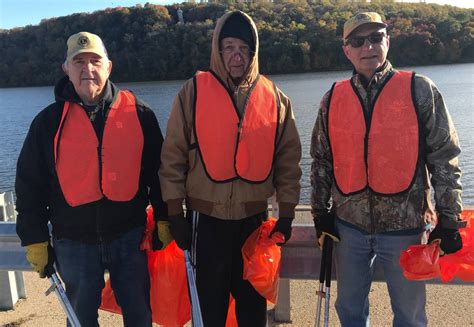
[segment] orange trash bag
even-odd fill
[[[110,280],[107,280],[107,281],[103,290],[102,291],[102,300],[100,308],[102,310],[107,311],[118,314],[122,314],[121,308],[120,307],[117,303],[114,294],[113,289],[112,289],[110,284]]]
[[[258,293],[272,303],[276,303],[278,292],[281,252],[281,248],[275,243],[284,241],[284,236],[278,232],[272,235],[272,239],[268,237],[276,223],[276,218],[271,218],[266,221],[248,237],[243,246],[241,251],[242,253],[244,269],[243,270],[243,278],[249,281]]]
[[[230,296],[228,312],[226,322],[225,327],[238,327],[237,318],[236,320],[235,304],[235,300],[232,296]]]
[[[467,221],[467,226],[459,230],[463,243],[463,248],[455,253],[440,257],[439,261],[441,272],[441,280],[444,282],[449,282],[455,277],[467,282],[471,282],[474,281],[474,210],[464,210],[461,216],[462,220]]]
[[[457,277],[462,280],[467,282],[474,281],[474,210],[464,210],[461,216],[462,220],[467,221],[467,227],[459,230],[463,243],[463,248],[457,252],[439,257],[439,248],[437,244],[415,245],[411,246],[400,254],[400,265],[402,266],[405,277],[411,280],[423,280],[441,277],[441,282],[448,282]]]
[[[439,256],[439,248],[438,244],[429,244],[425,245],[413,245],[401,253],[400,260],[400,264],[403,269],[403,273],[406,278],[410,280],[427,280],[440,277]]]
[[[184,254],[174,241],[167,246],[164,250],[152,251],[152,237],[155,227],[152,210],[149,208],[148,213],[147,225],[144,237],[141,243],[140,248],[147,251],[148,263],[148,267],[150,278],[150,298],[153,322],[168,327],[180,327],[186,324],[191,318],[191,307],[189,299],[184,258]],[[102,292],[102,303],[100,309],[116,313],[121,314],[121,310],[116,302],[114,294],[108,280]]]

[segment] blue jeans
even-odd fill
[[[138,227],[126,233],[117,239],[108,243],[98,244],[87,244],[65,239],[54,239],[53,244],[56,256],[56,266],[66,288],[66,293],[77,316],[82,326],[98,326],[98,312],[101,302],[101,293],[104,286],[104,273],[106,269],[109,271],[111,283],[117,302],[122,308],[124,326],[151,326],[150,285],[146,253],[139,250],[139,244],[144,234],[144,227]]]
[[[337,221],[336,226],[340,236],[340,242],[335,242],[335,260],[337,275],[337,298],[335,306],[342,326],[369,326],[369,301],[368,297],[375,269],[376,262],[382,266],[390,297],[392,309],[394,315],[393,326],[427,326],[427,321],[425,309],[426,300],[425,283],[407,280],[403,275],[399,262],[400,252],[412,244],[420,244],[422,234],[410,235],[364,234],[356,229]]]

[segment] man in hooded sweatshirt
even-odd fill
[[[100,36],[86,32],[81,32],[68,37],[66,60],[62,66],[66,75],[55,86],[55,102],[40,112],[33,120],[18,160],[16,178],[17,212],[17,232],[27,253],[27,259],[42,278],[51,276],[53,261],[65,285],[67,295],[82,326],[98,326],[98,311],[101,301],[105,269],[109,270],[111,285],[122,311],[125,326],[151,326],[150,287],[146,253],[138,249],[145,230],[147,204],[152,203],[155,218],[166,218],[167,210],[161,196],[158,174],[161,147],[163,140],[157,120],[152,110],[129,91],[118,89],[108,78],[113,67]],[[159,231],[167,232],[167,221],[158,221]],[[48,222],[52,223],[52,240],[54,253],[51,248]]]
[[[198,73],[184,84],[174,102],[163,147],[161,168],[159,173],[164,199],[167,203],[172,235],[182,249],[191,250],[196,276],[196,281],[204,325],[208,327],[225,325],[230,293],[236,299],[236,319],[240,326],[266,326],[266,301],[247,280],[243,280],[243,264],[241,249],[247,237],[267,219],[267,201],[275,192],[279,207],[279,218],[272,233],[279,232],[285,236],[285,243],[291,236],[291,224],[294,217],[294,210],[299,200],[301,170],[299,166],[301,147],[289,99],[268,79],[258,73],[258,36],[255,24],[249,16],[239,10],[224,14],[218,21],[213,35],[210,71]],[[186,207],[186,218],[183,211],[183,200]]]

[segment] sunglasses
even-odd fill
[[[365,42],[365,40],[368,40],[370,44],[377,44],[381,43],[385,36],[385,33],[372,33],[371,35],[365,36],[352,37],[346,40],[345,45],[350,45],[354,48],[358,48],[362,46]]]

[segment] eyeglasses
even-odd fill
[[[221,51],[222,54],[230,55],[234,56],[237,52],[238,53],[243,56],[248,57],[253,53],[248,46],[234,47],[236,46],[229,45],[227,46],[225,46]]]
[[[381,43],[385,36],[386,36],[385,33],[372,33],[371,35],[365,36],[352,37],[348,39],[345,41],[345,45],[350,45],[354,48],[358,48],[362,46],[365,42],[365,40],[368,40],[370,44],[377,44]]]

